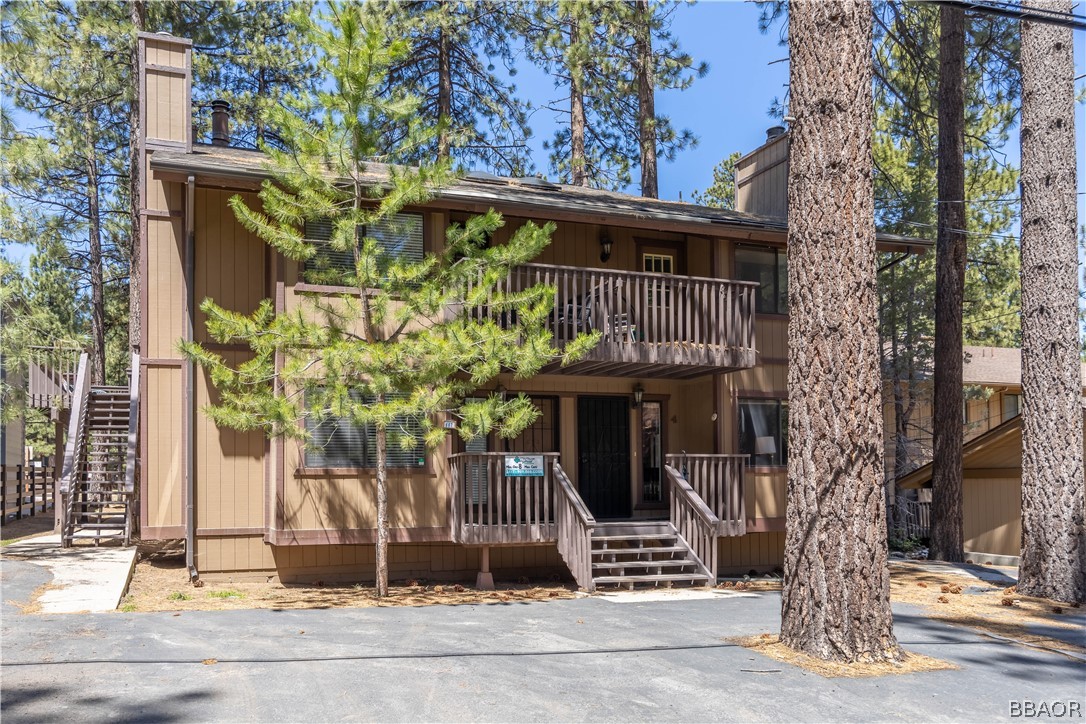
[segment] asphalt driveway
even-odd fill
[[[871,679],[826,679],[726,643],[726,638],[778,629],[779,595],[747,594],[685,600],[620,603],[596,598],[520,604],[319,610],[56,615],[23,615],[11,602],[25,601],[49,575],[31,564],[0,560],[3,597],[1,714],[4,722],[87,721],[541,721],[989,721],[1009,719],[1013,701],[1083,703],[1086,666],[1066,657],[1008,644],[926,619],[913,607],[895,607],[898,638],[908,649],[958,663],[962,669]]]

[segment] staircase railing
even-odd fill
[[[667,454],[664,461],[676,469],[719,520],[718,533],[723,536],[741,536],[746,534],[746,522],[744,492],[745,486],[744,474],[749,455],[683,454]]]
[[[719,535],[720,520],[695,491],[679,471],[670,465],[665,465],[670,484],[669,488],[670,504],[670,520],[677,533],[690,549],[698,565],[700,572],[708,576],[712,585],[716,583],[718,549],[717,543]]]
[[[596,522],[574,486],[558,462],[554,462],[554,468],[557,496],[556,516],[557,524],[557,541],[559,553],[569,568],[578,586],[588,591],[594,590],[592,563],[592,537]]]
[[[140,355],[133,353],[131,357],[131,369],[129,381],[129,423],[125,464],[125,474],[124,491],[130,502],[133,498],[135,491],[135,478],[137,467],[137,451],[139,415],[140,363]],[[125,546],[131,542],[133,511],[134,505],[127,506],[127,512],[125,524]]]
[[[50,347],[40,346],[29,347],[26,384],[27,388],[27,406],[34,408],[51,408],[66,409],[71,407],[73,400],[73,390],[77,376],[77,368],[81,352],[80,348],[57,346]]]
[[[76,485],[82,467],[81,463],[84,457],[90,392],[90,368],[88,354],[82,353],[79,359],[75,383],[72,390],[71,404],[72,404],[61,475],[59,482],[62,544],[65,548],[71,544],[67,539],[72,523],[74,506],[78,486]]]

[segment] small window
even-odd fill
[[[311,468],[373,468],[377,467],[376,428],[372,425],[356,425],[347,418],[331,417],[306,417],[305,427],[312,437],[305,450],[305,466]],[[426,451],[422,438],[421,426],[416,419],[402,417],[394,420],[388,431],[387,467],[392,468],[421,468],[425,466]],[[397,438],[397,428],[408,430],[419,442],[407,451],[401,447]],[[360,395],[357,399],[364,400]]]
[[[1020,414],[1020,394],[1004,393],[1002,399],[1002,422],[1006,422]]]
[[[750,455],[750,464],[757,466],[781,466],[787,464],[787,441],[788,409],[787,402],[780,400],[744,400],[739,402],[739,453]]]
[[[640,405],[641,417],[641,452],[642,474],[642,502],[647,503],[663,502],[663,442],[662,403],[658,401],[645,401]]]
[[[423,261],[424,255],[423,232],[423,216],[419,214],[401,213],[359,229],[358,239],[368,236],[376,240],[380,253],[377,263],[382,272],[395,262],[412,263]],[[304,232],[305,238],[315,243],[317,253],[305,262],[304,274],[305,282],[338,285],[354,285],[354,254],[350,251],[337,251],[329,245],[333,228],[329,220],[306,221]]]
[[[675,272],[675,259],[673,255],[665,254],[645,253],[642,255],[643,267],[642,271],[653,273],[672,274]]]
[[[736,276],[739,280],[756,282],[761,285],[756,298],[756,313],[787,314],[787,285],[788,281],[787,258],[783,250],[765,247],[744,246],[737,247],[735,254],[736,268]]]

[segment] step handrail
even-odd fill
[[[140,355],[134,352],[131,356],[131,369],[129,395],[129,424],[125,465],[125,493],[130,495],[134,492],[139,414],[140,359]]]
[[[746,532],[745,491],[745,472],[750,456],[745,454],[699,454],[683,453],[665,455],[665,464],[675,467],[697,494],[720,520],[718,531],[721,536],[743,536]]]
[[[66,547],[70,544],[66,540],[71,525],[75,477],[79,475],[80,463],[84,453],[90,390],[90,373],[89,354],[81,353],[79,360],[76,379],[72,394],[72,403],[61,473],[59,481],[62,546]]]
[[[711,585],[715,585],[716,581],[720,520],[695,491],[681,473],[669,464],[664,466],[670,482],[669,490],[670,500],[671,522],[677,534],[689,549],[701,572],[709,577]]]
[[[557,546],[560,554],[570,570],[578,586],[588,591],[594,591],[592,564],[592,538],[596,523],[595,519],[560,464],[556,461],[553,468],[557,494],[556,498]]]

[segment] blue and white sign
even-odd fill
[[[505,476],[510,477],[544,477],[544,455],[507,455],[505,458]]]

